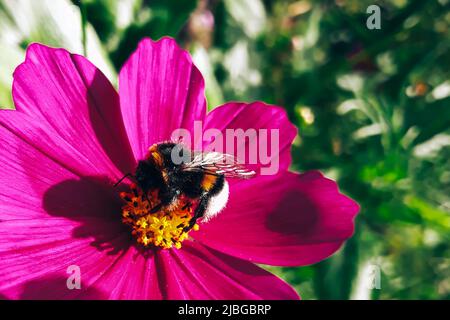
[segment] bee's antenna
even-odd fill
[[[130,177],[135,177],[130,173],[128,173],[125,175],[118,181],[113,185],[113,188],[117,187],[125,178]]]

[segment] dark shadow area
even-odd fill
[[[18,298],[20,300],[94,300],[101,300],[109,298],[107,297],[109,296],[92,287],[84,288],[81,282],[81,289],[69,289],[67,286],[67,278],[60,275],[52,275],[36,280],[32,280],[26,283],[21,294]],[[0,294],[0,300],[11,300],[7,296]]]
[[[92,299],[96,300],[107,299],[107,295],[94,288],[83,288],[83,286],[79,289],[73,289],[71,290],[67,288],[66,278],[59,276],[51,276],[47,278],[38,280],[30,281],[26,284],[21,296],[20,299],[25,300],[55,300],[78,299]]]
[[[299,193],[298,191],[292,191],[286,193],[276,206],[276,210],[272,213],[268,215],[265,223],[267,228],[272,231],[289,235],[297,235],[300,239],[314,233],[315,227],[320,222],[319,210],[315,205],[313,200],[309,199],[307,195]]]
[[[91,243],[92,246],[102,251],[106,250],[108,254],[116,254],[125,250],[130,246],[132,240],[130,231],[121,221],[121,209],[123,203],[119,196],[119,192],[126,186],[119,186],[115,189],[107,178],[103,177],[83,177],[78,180],[66,180],[49,188],[45,193],[43,199],[43,207],[48,214],[55,217],[63,217],[80,223],[80,225],[72,230],[72,235],[76,238],[87,238],[91,237],[94,239]]]

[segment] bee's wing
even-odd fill
[[[185,171],[200,171],[204,172],[208,174],[217,175],[225,175],[226,177],[247,179],[252,177],[256,174],[255,171],[247,169],[246,167],[238,163],[235,157],[231,155],[227,154],[223,154],[218,152],[209,152],[205,153],[194,153],[191,162],[185,163],[184,168]]]

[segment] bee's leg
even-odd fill
[[[116,188],[125,178],[130,177],[135,177],[130,173],[125,174],[119,181],[117,181],[113,186],[113,188]]]
[[[182,208],[182,210],[185,210],[191,207],[191,203],[189,202],[185,204]]]
[[[159,195],[160,201],[159,203],[150,210],[150,213],[155,213],[159,211],[164,207],[169,206],[176,198],[177,193],[175,192],[166,192],[168,191],[164,192]]]
[[[162,207],[162,203],[160,202],[159,204],[153,207],[150,211],[150,213],[155,213],[159,211]]]
[[[205,193],[200,197],[199,202],[195,210],[194,215],[189,222],[189,225],[182,230],[186,232],[193,228],[199,218],[203,217],[203,216],[206,211],[209,202],[210,196],[208,193]]]

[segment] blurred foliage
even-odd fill
[[[81,11],[86,13],[87,55],[115,82],[115,74],[142,37],[148,36],[156,39],[164,35],[172,36],[189,49],[206,79],[209,108],[230,100],[260,100],[284,106],[299,129],[293,152],[293,170],[319,169],[338,181],[342,191],[357,200],[362,208],[354,236],[336,255],[314,266],[295,268],[269,268],[294,285],[305,299],[450,299],[450,129],[449,29],[450,19],[449,0],[336,1],[240,0],[180,0],[176,1],[124,0],[60,0],[56,1],[0,0],[0,98],[4,107],[11,107],[10,90],[12,69],[23,59],[24,48],[33,40],[82,53]],[[381,6],[381,30],[366,29],[367,7],[373,4]],[[381,289],[368,289],[366,271],[373,266],[379,266],[381,273]]]

